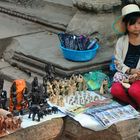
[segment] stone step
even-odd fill
[[[44,68],[46,64],[51,63],[55,68],[57,74],[66,77],[64,76],[69,76],[73,74],[74,73],[83,73],[95,70],[104,69],[108,68],[109,64],[110,64],[110,60],[113,50],[111,47],[106,48],[104,47],[99,48],[99,51],[97,52],[97,56],[92,60],[88,62],[72,62],[65,59],[58,48],[59,42],[58,38],[56,34],[51,34],[51,35],[46,32],[42,32],[44,33],[33,34],[31,35],[18,37],[14,38],[10,45],[8,45],[8,46],[4,53],[3,58],[7,61],[14,66],[18,66],[22,70],[31,73],[29,72],[37,73],[42,76],[44,75]],[[108,48],[108,51],[104,51],[107,50]]]
[[[0,61],[0,75],[4,77],[4,80],[11,83],[13,80],[18,79],[25,79],[27,83],[27,85],[30,89],[31,83],[36,75],[38,78],[39,83],[42,84],[43,80],[42,82],[42,76],[41,76],[37,74],[32,72],[32,75],[30,75],[27,73],[21,70],[16,67],[11,66],[9,63],[2,61]]]
[[[73,7],[73,0],[44,0],[45,2],[54,4],[58,5],[62,5],[66,7]]]
[[[29,56],[26,56],[19,53],[15,52],[13,57],[11,58],[15,60],[15,62],[18,61],[16,62],[20,62],[31,66],[36,68],[40,70],[44,70],[45,68],[45,63],[44,63],[40,61],[38,61],[34,59]]]
[[[44,76],[45,74],[45,65],[49,63],[50,62],[48,62],[41,60],[37,59],[39,58],[35,58],[32,56],[27,56],[17,52],[15,52],[12,58],[11,60],[10,58],[10,64],[16,67],[17,67],[22,70],[27,72],[28,73],[36,73],[41,76]],[[89,71],[101,69],[103,70],[107,70],[108,68],[108,64],[109,66],[110,61],[108,61],[106,62],[101,63],[94,65],[89,65],[88,67],[88,71],[87,71],[87,67],[82,67],[70,69],[66,69],[58,65],[53,65],[55,68],[56,75],[61,76],[59,77],[63,77],[67,76],[65,77],[72,75],[74,73],[84,73]]]
[[[73,70],[67,70],[60,68],[59,69],[56,65],[55,67],[55,71],[57,76],[63,77],[67,77],[75,73],[75,74],[82,73],[80,74],[88,72],[89,71],[101,69],[103,70],[107,70],[108,68],[109,63],[103,63],[105,64],[100,64],[95,66],[91,66],[90,68],[90,65],[87,72],[87,68],[86,67],[80,68]],[[22,70],[23,71],[32,75],[32,73],[36,73],[37,75],[44,76],[45,74],[45,73],[43,66],[39,67],[39,66],[36,67],[32,62],[31,64],[32,59],[29,59],[29,61],[27,63],[22,61],[22,62],[12,59],[10,62],[12,66],[14,66]],[[40,63],[39,61],[36,63]],[[42,67],[43,69],[41,69]]]
[[[25,71],[25,72],[30,74],[35,73],[38,75],[43,76],[45,75],[45,65],[49,63],[45,62],[41,61],[43,60],[37,60],[31,56],[26,56],[22,54],[16,53],[18,52],[15,52],[13,57],[9,61],[11,65],[20,69],[23,71]],[[56,75],[58,75],[62,77],[63,76],[67,76],[72,75],[73,71],[69,71],[61,68],[55,65],[54,64]]]
[[[12,66],[16,67],[22,70],[23,72],[24,70],[27,74],[32,75],[32,73],[37,73],[35,74],[39,75],[43,77],[45,75],[45,71],[38,69],[25,63],[19,62],[21,61],[11,60],[10,62]]]

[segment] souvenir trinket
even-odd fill
[[[108,87],[108,83],[107,79],[104,79],[101,85],[100,89],[100,93],[103,94],[107,94],[109,90]]]

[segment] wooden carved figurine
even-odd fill
[[[44,76],[43,79],[43,81],[44,93],[48,99],[49,95],[48,97],[47,84],[48,80],[46,76]]]
[[[40,121],[40,109],[41,109],[39,105],[38,104],[34,104],[30,106],[29,109],[29,114],[28,118],[30,118],[32,113],[32,120],[34,121],[35,119],[36,114],[37,114],[38,120],[36,121]]]
[[[58,104],[57,102],[58,106],[64,107],[64,101],[63,96],[60,96],[58,100]]]
[[[100,92],[101,94],[105,94],[108,93],[109,89],[108,88],[108,83],[107,79],[104,79],[102,83],[100,88]]]
[[[36,77],[35,76],[31,84],[32,86],[31,92],[32,91],[33,92],[37,92],[38,90],[38,85],[39,87],[38,82],[38,78]]]
[[[45,77],[46,77],[48,81],[52,82],[54,80],[55,76],[54,73],[55,75],[55,69],[52,64],[48,64],[45,66],[45,70],[46,74]]]
[[[11,98],[12,101],[11,101],[13,105],[13,111],[15,111],[16,110],[17,100],[16,85],[16,82],[14,82],[11,87],[11,96],[10,94]]]
[[[7,100],[7,93],[4,89],[3,91],[4,81],[4,80],[2,76],[0,78],[0,107],[7,110],[6,104]]]
[[[87,89],[86,83],[82,75],[79,74],[77,77],[77,84],[76,84],[78,92],[79,91],[86,91]]]
[[[5,90],[3,90],[0,95],[0,101],[1,99],[0,103],[1,101],[1,107],[6,110],[8,110],[6,105],[7,103],[7,91]]]
[[[2,76],[0,76],[0,94],[2,92],[4,84],[4,80]]]

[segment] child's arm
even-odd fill
[[[124,47],[128,47],[123,45],[125,44],[123,43],[124,39],[122,37],[120,38],[119,38],[116,44],[115,49],[114,55],[115,57],[115,65],[117,70],[123,73],[127,73],[125,72],[129,71],[130,68],[124,64],[123,60],[124,61],[123,59],[124,55],[123,51],[124,53]]]

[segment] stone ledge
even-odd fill
[[[121,4],[121,0],[73,0],[74,6],[75,6],[80,9],[92,11],[99,13],[106,12],[111,12],[113,9],[113,7],[120,6]]]
[[[0,139],[3,140],[50,140],[59,139],[60,135],[61,136],[63,129],[63,119],[61,118],[57,118],[59,119],[53,119],[49,121],[44,122],[38,125],[33,126],[23,129],[20,130],[16,132],[1,138]]]
[[[62,118],[54,119],[45,122],[38,125],[29,127],[25,129],[22,129],[14,133],[7,136],[1,138],[1,140],[45,140],[94,140],[92,139],[101,140],[136,140],[138,134],[139,126],[139,119],[135,119],[124,121],[118,123],[113,125],[107,129],[100,131],[95,131],[85,128],[84,128],[77,122],[71,118],[69,117],[65,117],[64,120],[64,122]]]
[[[100,131],[93,131],[82,127],[79,123],[68,117],[67,116],[64,120],[64,124],[65,124],[63,133],[63,137],[65,137],[69,140],[94,140],[92,139],[101,140],[135,140],[137,138],[139,127],[139,119],[135,119],[124,121],[118,123],[113,125],[107,129]]]

